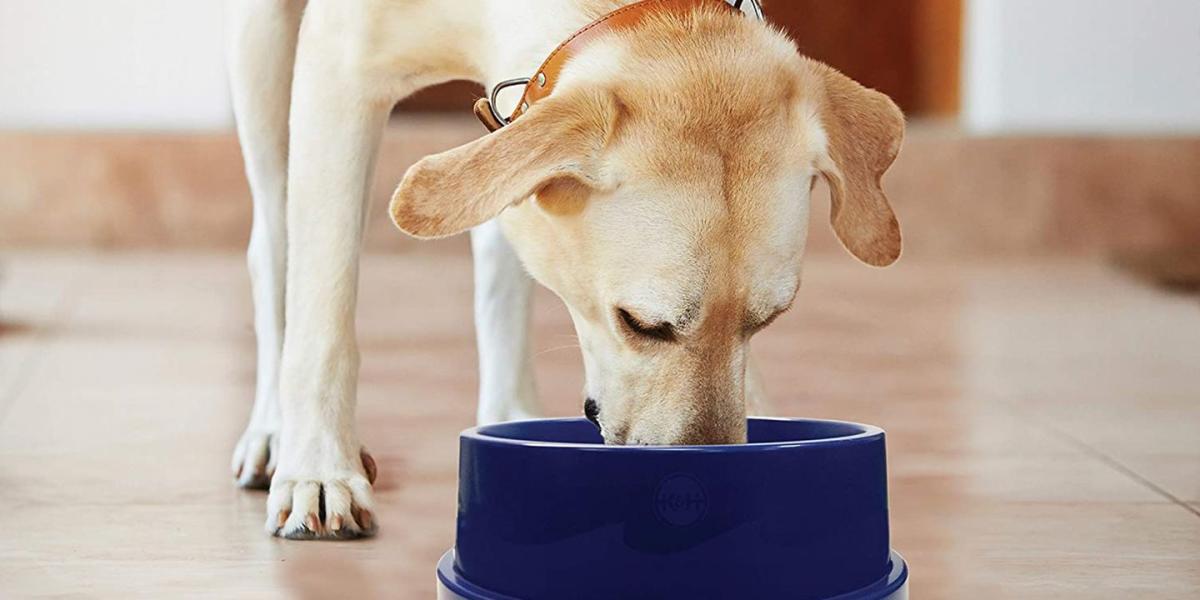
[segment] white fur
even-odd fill
[[[475,259],[475,300],[474,304],[480,383],[477,419],[480,424],[534,417],[540,413],[536,395],[529,338],[529,326],[532,280],[525,272],[516,253],[508,242],[496,221],[489,221],[471,231],[472,252]]]
[[[356,388],[359,360],[355,332],[358,261],[370,181],[381,132],[394,103],[422,87],[458,77],[489,83],[530,74],[558,42],[589,20],[575,1],[561,0],[307,0],[230,0],[229,61],[235,111],[254,203],[254,223],[248,255],[253,287],[259,353],[255,408],[233,458],[242,484],[263,483],[272,474],[266,524],[270,532],[291,537],[329,537],[332,517],[342,518],[351,534],[357,533],[354,512],[373,508],[355,423]],[[496,222],[481,225],[472,232],[477,292],[475,307],[481,374],[479,421],[483,423],[534,415],[537,411],[527,329],[531,282]],[[327,520],[315,532],[305,527],[306,516],[315,514],[324,494]],[[501,109],[508,112],[516,100],[516,92],[501,101]]]

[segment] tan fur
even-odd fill
[[[829,160],[822,163],[821,169],[830,187],[832,199],[831,222],[839,238],[849,251],[866,263],[876,266],[886,266],[898,259],[902,246],[899,224],[881,187],[881,178],[899,153],[904,131],[904,119],[898,107],[885,95],[867,89],[825,65],[809,60],[808,69],[823,81],[824,87],[821,115],[829,141]]]
[[[497,215],[530,274],[562,297],[575,320],[588,373],[588,394],[597,399],[606,440],[615,443],[731,443],[745,440],[745,379],[749,337],[790,304],[799,284],[812,178],[824,174],[832,191],[834,229],[849,251],[869,265],[889,265],[901,252],[898,224],[880,187],[880,178],[898,152],[904,124],[898,109],[885,96],[862,87],[820,63],[802,58],[783,34],[725,11],[704,9],[690,15],[667,15],[597,44],[567,66],[561,88],[507,128],[468,145],[421,161],[409,171],[392,200],[392,214],[399,228],[422,237],[454,234]],[[625,309],[645,323],[672,323],[677,334],[673,342],[642,338],[622,324],[616,309]]]
[[[538,106],[539,110],[480,140],[421,160],[409,170],[394,195],[390,207],[392,218],[399,228],[416,237],[429,238],[456,234],[493,217],[507,206],[521,202],[556,179],[573,179],[591,187],[601,186],[595,166],[606,130],[605,124],[614,120],[610,97],[583,92],[555,97]],[[457,176],[447,177],[447,172],[454,172]]]

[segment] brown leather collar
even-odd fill
[[[607,33],[629,29],[640,23],[649,15],[664,12],[685,12],[704,5],[718,4],[732,10],[741,10],[742,1],[731,4],[725,0],[642,0],[611,12],[579,30],[562,43],[550,54],[531,78],[521,78],[502,82],[493,89],[490,98],[480,98],[474,106],[474,113],[490,131],[495,131],[521,116],[535,103],[547,97],[553,92],[564,65],[591,42]],[[513,113],[506,120],[496,111],[494,105],[498,92],[504,88],[525,84],[522,97]],[[761,17],[761,13],[757,3],[751,0],[747,9],[748,13]]]

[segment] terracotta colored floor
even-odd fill
[[[453,251],[366,258],[360,320],[363,360],[360,405],[363,437],[381,465],[377,497],[383,530],[375,540],[349,543],[285,542],[262,533],[264,493],[235,490],[228,472],[228,456],[249,412],[254,365],[248,287],[240,255],[86,255],[8,253],[0,261],[0,530],[0,595],[354,597],[432,598],[434,561],[452,543],[457,431],[472,424],[475,387],[468,260]],[[906,263],[877,272],[835,255],[811,259],[797,308],[762,335],[755,347],[778,413],[862,420],[888,429],[895,545],[910,560],[914,598],[1200,598],[1200,298],[1159,293],[1102,267],[1080,262]],[[566,313],[549,294],[541,294],[535,318],[541,391],[553,415],[579,412],[580,370]]]

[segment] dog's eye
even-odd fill
[[[656,340],[669,342],[675,340],[675,334],[674,327],[669,323],[660,323],[652,325],[645,324],[623,308],[618,308],[617,311],[619,320],[625,329],[632,334],[642,337]]]

